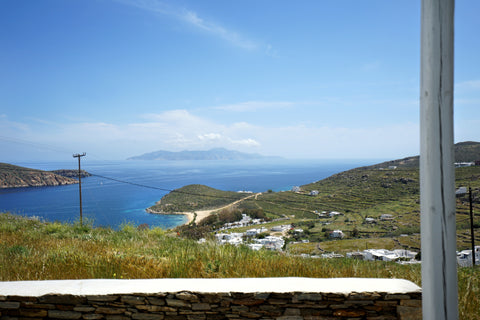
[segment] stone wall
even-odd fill
[[[88,320],[101,319],[184,319],[188,320],[207,319],[283,319],[287,320],[310,319],[421,319],[421,292],[414,284],[410,290],[398,290],[396,287],[378,291],[373,285],[374,292],[366,286],[364,292],[347,292],[344,287],[333,290],[328,287],[321,287],[314,291],[309,288],[305,291],[298,291],[298,284],[292,286],[295,291],[288,292],[283,287],[276,291],[268,290],[235,288],[238,282],[231,279],[180,279],[186,283],[193,281],[192,290],[185,290],[186,286],[182,285],[182,290],[151,292],[151,286],[147,287],[144,293],[126,293],[126,291],[138,292],[144,282],[138,283],[138,287],[128,290],[120,287],[110,288],[115,282],[108,282],[109,288],[105,287],[105,294],[99,294],[100,288],[93,290],[84,290],[95,280],[90,280],[87,284],[72,286],[69,294],[67,285],[57,290],[53,289],[43,290],[39,296],[34,287],[28,292],[28,282],[16,282],[25,287],[26,290],[15,290],[15,283],[0,283],[0,319],[84,319]],[[206,287],[201,291],[195,283],[199,280]],[[233,282],[230,290],[224,290],[229,281]],[[219,280],[224,284],[220,288],[214,289]],[[274,281],[292,280],[296,278],[279,278]],[[47,281],[40,281],[40,286],[52,284]],[[162,281],[152,280],[161,288]],[[385,279],[390,287],[392,279]],[[252,279],[261,283],[265,279]],[[310,279],[314,282],[322,279]],[[253,283],[251,278],[246,283]]]

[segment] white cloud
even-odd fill
[[[184,22],[193,27],[206,33],[224,40],[237,47],[247,50],[256,50],[261,46],[251,40],[250,40],[234,31],[227,28],[217,23],[201,18],[195,11],[172,6],[157,0],[117,0],[117,1],[128,5],[137,7],[146,11],[162,15],[167,15]],[[269,52],[274,51],[270,47]]]
[[[480,89],[480,80],[468,80],[470,81],[466,81],[460,82],[455,84],[456,89],[472,89],[476,90]]]
[[[9,120],[8,116],[4,114],[0,114],[0,122],[1,134],[6,135],[15,135],[22,132],[26,132],[30,131],[30,127],[26,124],[20,122],[14,121]]]
[[[397,124],[392,126],[373,126],[354,128],[325,126],[321,127],[302,125],[268,127],[242,122],[226,125],[191,113],[185,110],[173,110],[155,114],[145,115],[141,118],[149,120],[124,125],[101,122],[77,123],[69,124],[59,123],[55,125],[37,124],[35,128],[30,130],[20,130],[25,124],[16,125],[16,138],[39,144],[55,146],[59,149],[68,151],[63,153],[65,157],[71,157],[71,152],[86,152],[90,155],[97,155],[96,159],[123,159],[127,157],[157,150],[179,151],[184,150],[204,150],[216,147],[221,147],[246,152],[255,152],[267,155],[277,155],[292,158],[396,158],[418,154],[418,124],[414,123]],[[0,117],[0,121],[5,122],[5,117]]]
[[[195,12],[189,10],[185,10],[178,15],[178,16],[184,21],[208,33],[218,37],[238,47],[248,50],[254,50],[258,48],[258,45],[252,41],[245,38],[233,31],[227,29],[213,22],[204,20],[198,16]]]
[[[230,104],[218,106],[212,108],[222,110],[228,111],[243,112],[251,112],[256,111],[260,109],[267,109],[271,108],[275,109],[282,108],[287,108],[291,107],[295,105],[295,103],[286,101],[248,101],[234,104]]]
[[[232,143],[236,145],[250,147],[260,147],[260,143],[253,139],[249,138],[248,139],[236,140],[231,140]]]
[[[198,135],[198,138],[201,140],[220,140],[222,137],[223,136],[217,133],[206,133],[208,134],[204,134]]]

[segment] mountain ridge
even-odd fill
[[[465,141],[454,144],[454,152],[455,162],[472,162],[480,160],[480,142],[470,141]],[[364,168],[387,168],[390,166],[405,167],[409,167],[411,168],[419,166],[419,155],[414,156],[406,157],[405,158],[387,161],[369,166],[363,167]]]
[[[180,160],[243,160],[258,159],[281,158],[279,157],[264,156],[257,153],[245,153],[233,150],[229,150],[224,148],[213,148],[205,151],[195,150],[192,151],[186,150],[176,152],[161,150],[142,154],[142,155],[130,157],[126,160],[167,160],[171,161]]]

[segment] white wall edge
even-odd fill
[[[239,292],[243,293],[264,292],[302,292],[348,294],[354,292],[378,292],[392,294],[414,293],[421,292],[421,288],[410,281],[402,279],[365,278],[307,278],[288,277],[284,278],[255,278],[187,279],[142,279],[138,280],[108,279],[64,280],[14,281],[0,282],[0,296],[25,296],[36,297],[50,294],[57,295],[76,295],[80,296],[95,295],[126,294],[138,293],[142,294],[169,293],[186,291],[205,293]]]

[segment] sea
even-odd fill
[[[128,160],[120,161],[108,161],[90,160],[82,158],[81,168],[94,175],[82,179],[82,195],[83,219],[97,227],[101,226],[118,229],[127,224],[139,225],[146,224],[150,227],[159,227],[165,229],[170,229],[185,223],[188,218],[184,215],[167,215],[151,214],[145,211],[172,190],[191,184],[201,184],[225,191],[240,191],[263,192],[270,190],[277,192],[289,190],[294,186],[299,186],[320,180],[337,173],[360,166],[369,165],[379,162],[374,160],[306,160],[274,159],[246,160],[156,161]],[[0,189],[0,213],[7,212],[19,215],[38,218],[48,222],[55,221],[73,223],[80,221],[79,198],[79,184],[74,185],[20,188]],[[53,162],[17,162],[12,164],[41,170],[78,169],[77,158],[71,161]]]

